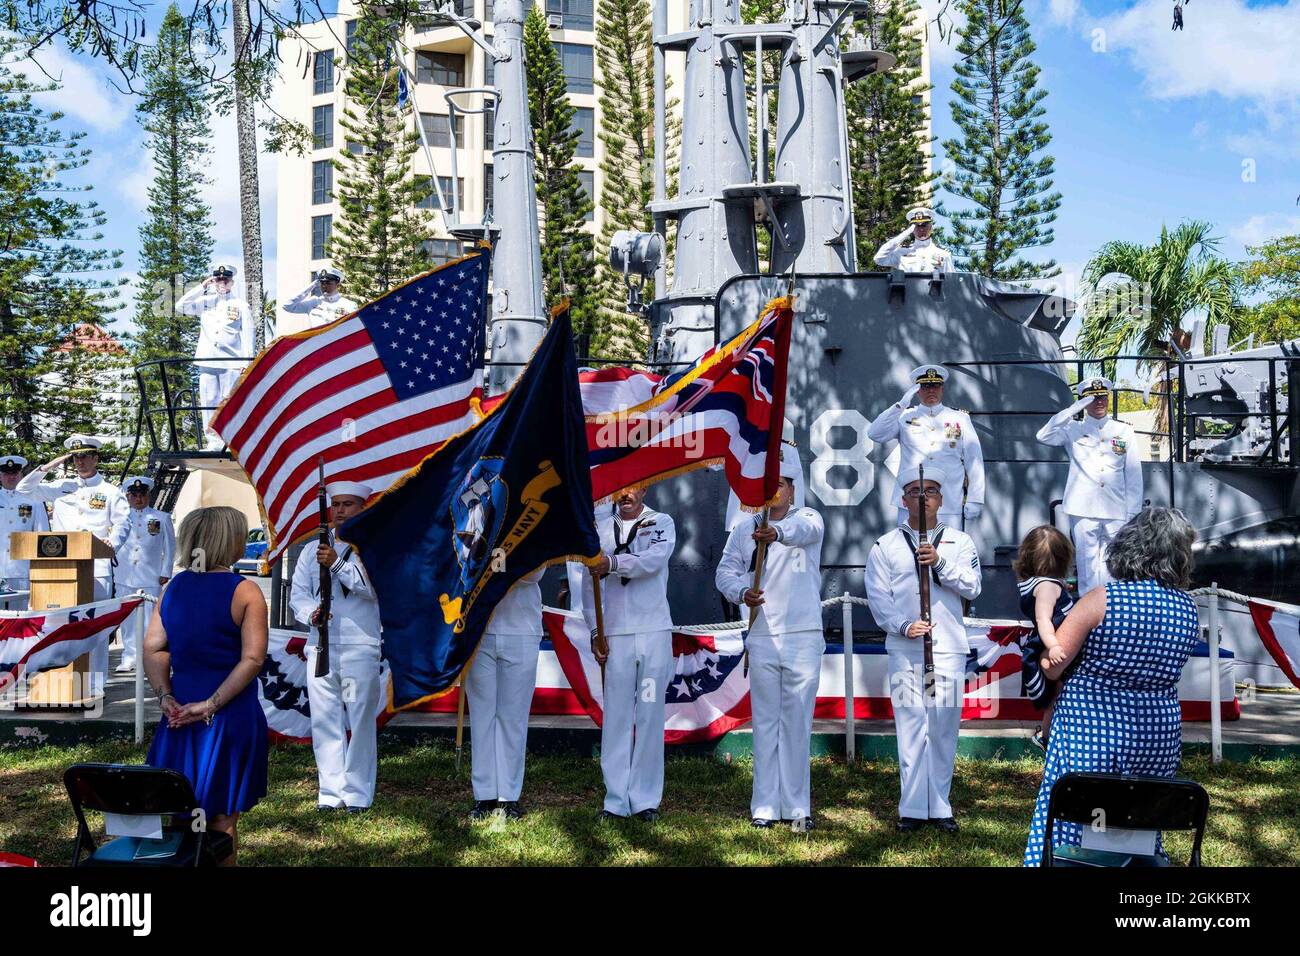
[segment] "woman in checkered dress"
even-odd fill
[[[1056,633],[1066,655],[1064,661],[1044,670],[1049,678],[1057,679],[1077,656],[1079,662],[1060,692],[1054,713],[1044,771],[1023,860],[1027,867],[1041,864],[1048,801],[1054,783],[1066,772],[1092,772],[1173,777],[1178,768],[1181,750],[1181,716],[1176,684],[1199,636],[1197,607],[1185,590],[1190,584],[1194,530],[1178,510],[1150,507],[1129,521],[1112,541],[1106,565],[1115,580],[1084,595]],[[1053,846],[1080,845],[1081,826],[1057,822],[1053,831]]]

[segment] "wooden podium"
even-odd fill
[[[113,549],[89,532],[13,532],[10,536],[10,558],[29,561],[30,610],[70,607],[94,601],[94,560],[113,558]],[[90,682],[90,654],[83,654],[68,666],[48,670],[27,679],[27,693],[17,706],[65,707],[89,707],[102,695],[102,685],[95,689]],[[107,681],[107,673],[100,678]]]

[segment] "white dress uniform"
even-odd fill
[[[1143,475],[1133,428],[1108,416],[1098,419],[1085,413],[1082,422],[1073,419],[1093,398],[1090,394],[1052,417],[1036,434],[1041,443],[1066,448],[1070,464],[1062,509],[1070,518],[1070,532],[1075,547],[1078,590],[1081,595],[1111,580],[1105,564],[1106,552],[1112,539],[1125,522],[1139,512],[1143,505]],[[1104,380],[1088,380],[1080,389],[1098,382],[1109,392],[1110,384]]]
[[[909,247],[902,244],[911,236],[910,228],[885,242],[875,253],[874,260],[878,265],[911,273],[932,273],[936,271],[947,273],[954,271],[952,257],[948,251],[938,246],[931,238],[915,239]]]
[[[931,581],[931,611],[935,684],[933,699],[923,694],[924,640],[904,636],[909,626],[921,618],[919,584],[913,549],[918,532],[905,526],[883,535],[871,549],[864,574],[865,586],[873,616],[886,635],[889,683],[896,730],[901,780],[900,817],[920,820],[952,818],[949,796],[958,740],[969,642],[963,620],[962,599],[974,600],[982,591],[979,558],[969,536],[942,523],[927,534],[939,557]]]
[[[313,749],[318,768],[319,791],[318,805],[326,807],[368,808],[374,801],[377,767],[377,719],[381,704],[380,668],[381,634],[380,612],[375,593],[358,555],[348,544],[337,541],[331,531],[330,540],[340,556],[331,568],[332,604],[329,625],[329,671],[324,677],[314,677],[318,646],[310,640],[307,652],[307,674]],[[296,619],[307,626],[320,603],[319,570],[315,544],[309,543],[299,554],[293,575],[290,604]]]
[[[49,531],[49,524],[44,501],[40,496],[15,490],[0,489],[0,590],[25,591],[29,589],[29,561],[10,558],[10,535],[15,532]],[[0,601],[0,609],[22,610],[28,607],[28,598],[24,596],[8,602]],[[11,461],[21,466],[26,466],[26,459],[19,456],[9,456],[0,460],[0,464]]]
[[[203,407],[202,418],[205,431],[216,408],[229,395],[247,361],[210,361],[214,359],[251,359],[255,348],[255,330],[252,313],[247,302],[233,293],[208,292],[201,284],[187,292],[177,304],[177,313],[200,318],[200,326],[195,355],[195,365],[199,374],[199,405]],[[209,436],[209,443],[216,442],[215,436]]]
[[[79,477],[43,482],[41,473],[34,471],[25,476],[16,487],[18,491],[52,503],[51,531],[89,531],[118,552],[126,539],[129,505],[120,490],[97,473],[86,480]],[[94,601],[106,600],[112,597],[114,580],[113,559],[94,560]],[[108,670],[108,648],[106,640],[91,651],[91,672],[106,675]],[[98,447],[98,441],[92,441],[88,447]]]
[[[495,608],[468,671],[464,687],[469,705],[473,796],[476,801],[518,802],[522,790],[529,716],[535,688],[540,642],[543,632],[541,595],[539,585],[544,572],[540,569],[518,580]]]
[[[749,652],[754,760],[751,818],[766,820],[801,820],[811,817],[810,774],[810,738],[824,647],[820,593],[820,555],[824,531],[821,516],[810,508],[791,509],[782,520],[770,522],[779,536],[767,548],[761,587],[765,603],[759,607],[745,644]],[[742,595],[751,585],[757,545],[752,536],[758,520],[741,521],[730,533],[714,579],[719,591],[747,617]]]
[[[602,581],[603,621],[610,652],[605,671],[604,708],[601,742],[601,766],[606,790],[604,810],[622,817],[660,806],[664,775],[664,734],[666,691],[676,669],[672,651],[672,621],[667,597],[668,563],[675,547],[675,526],[671,516],[644,506],[638,517],[629,521],[609,512],[596,521],[603,552],[611,556],[611,571]],[[595,617],[590,573],[584,573],[582,611],[588,627],[594,635]]]
[[[944,500],[938,519],[959,529],[981,515],[985,494],[985,472],[980,441],[968,413],[939,404],[931,406],[906,404],[916,392],[910,389],[903,399],[883,411],[869,426],[868,437],[875,442],[898,441],[900,454],[898,476],[893,491],[893,501],[901,501],[904,475],[915,474],[918,465],[924,467],[926,478],[940,481]],[[899,506],[899,525],[907,522],[907,510]],[[936,365],[937,374],[946,379],[947,372]],[[963,483],[966,483],[964,518],[963,522]]]
[[[163,590],[159,579],[172,577],[175,552],[175,534],[171,515],[152,507],[130,508],[126,521],[127,531],[124,542],[117,555],[116,586],[118,593],[125,596],[141,591],[158,598]],[[130,621],[122,627],[123,652],[118,671],[133,670],[136,658],[137,621]],[[142,616],[147,621],[152,612],[152,605],[145,601],[132,617]],[[127,488],[140,479],[132,478],[126,482]]]
[[[318,280],[314,279],[310,284],[283,306],[284,312],[307,315],[307,328],[321,327],[357,310],[358,306],[355,302],[337,292],[327,295],[321,293]]]

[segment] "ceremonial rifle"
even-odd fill
[[[927,624],[931,624],[931,567],[920,565],[919,556],[916,560],[918,575],[921,620]],[[928,544],[926,505],[927,500],[923,467],[918,466],[918,480],[920,496],[918,518],[918,539],[921,544]],[[924,687],[927,694],[933,686],[935,668],[933,654],[933,641],[931,632],[927,630],[923,637],[924,673]]]
[[[604,687],[606,664],[609,652],[609,645],[604,630],[603,609],[600,576],[589,568],[588,572],[592,579],[594,613],[596,624],[596,633],[593,639],[593,652],[598,658],[601,674],[602,690]]]
[[[326,676],[329,670],[329,645],[328,622],[331,614],[332,594],[331,567],[321,564],[319,568],[319,578],[320,600],[318,622],[319,641],[314,674],[318,678]],[[318,460],[318,499],[319,521],[318,545],[329,546],[329,520],[323,455]]]

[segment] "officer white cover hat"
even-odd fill
[[[333,267],[324,267],[318,271],[317,277],[319,281],[331,280],[342,283],[344,280],[344,275],[342,271]]]
[[[81,434],[74,434],[65,439],[63,445],[66,451],[76,453],[92,451],[98,452],[102,444],[101,439]]]
[[[153,489],[155,483],[152,478],[145,476],[132,476],[123,483],[122,488],[123,492],[130,492],[138,490],[148,491]],[[137,484],[143,487],[140,489],[136,489]]]
[[[337,496],[344,495],[358,497],[364,501],[369,499],[374,492],[370,486],[358,482],[348,481],[334,481],[326,484],[326,493],[331,499]]]
[[[802,471],[797,449],[792,446],[782,446],[780,460],[780,477],[789,479],[793,484],[798,484]]]
[[[237,267],[226,263],[217,263],[212,268],[212,276],[216,278],[229,278],[233,279],[237,273]]]
[[[26,458],[20,455],[5,455],[0,457],[0,468],[10,468],[14,467],[23,468],[27,466],[28,462]]]
[[[907,212],[906,217],[907,221],[912,224],[931,223],[934,219],[934,212],[930,207],[914,207]]]
[[[920,385],[943,385],[949,376],[948,370],[940,365],[922,365],[911,371],[910,376],[913,382]]]
[[[1102,377],[1082,379],[1077,386],[1077,392],[1080,397],[1094,397],[1102,395],[1108,395],[1113,387],[1113,383],[1109,379]]]

